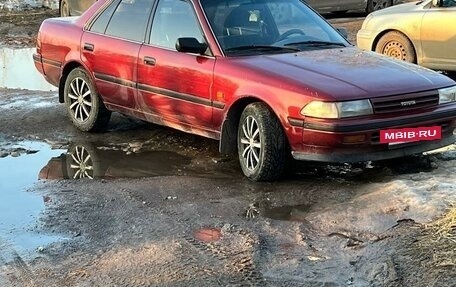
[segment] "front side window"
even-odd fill
[[[315,12],[299,0],[201,0],[201,4],[218,41],[226,55],[243,53],[247,51],[251,53],[266,53],[269,46],[269,52],[287,52],[299,50],[348,46],[348,42]]]
[[[175,45],[178,38],[183,37],[187,37],[196,38],[201,44],[205,41],[199,25],[197,17],[190,2],[183,0],[161,0],[158,5],[154,18],[151,31],[150,43],[155,45],[172,49],[175,49]]]
[[[146,28],[152,7],[154,2],[149,0],[122,0],[117,7],[109,21],[106,29],[105,34],[121,38],[140,42],[144,41]]]

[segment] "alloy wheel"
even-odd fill
[[[381,0],[377,1],[373,0],[372,3],[372,11],[375,11],[380,10],[386,8],[390,6],[390,0]]]
[[[69,105],[70,110],[73,115],[74,119],[80,122],[86,121],[89,117],[92,110],[92,92],[89,86],[85,80],[79,77],[74,79],[70,84],[70,89],[68,95],[70,102],[70,107]]]
[[[71,156],[70,163],[71,174],[73,179],[78,179],[85,178],[94,179],[94,168],[92,159],[90,154],[86,148],[82,146],[75,146],[70,155]]]
[[[69,4],[68,6],[67,0],[63,0],[61,3],[60,12],[60,16],[62,17],[66,17],[71,16],[70,13],[69,8]]]
[[[258,167],[260,160],[262,145],[260,133],[260,129],[258,123],[254,117],[248,116],[242,125],[242,135],[240,140],[242,149],[242,159],[245,165],[250,171],[254,171]]]

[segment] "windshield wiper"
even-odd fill
[[[343,43],[338,42],[322,41],[301,41],[299,42],[288,43],[283,46],[291,46],[300,45],[319,46],[340,46],[345,47],[347,46]]]
[[[280,46],[264,45],[247,45],[243,46],[233,47],[225,49],[225,52],[243,51],[247,51],[251,50],[256,51],[290,51],[297,52],[301,51],[300,49],[289,47]]]

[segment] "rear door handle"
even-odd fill
[[[90,43],[85,43],[83,47],[84,50],[90,51],[94,51],[94,45]]]
[[[152,65],[152,66],[156,64],[156,59],[152,57],[146,56],[144,58],[144,63],[147,65]]]

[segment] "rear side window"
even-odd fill
[[[118,1],[112,1],[115,2],[110,4],[98,17],[92,25],[90,29],[92,32],[104,34],[106,30],[106,28],[112,16],[112,15],[118,4]]]
[[[113,36],[129,40],[141,42],[144,40],[147,25],[154,1],[148,0],[121,0],[117,7],[115,5],[117,1],[112,3],[98,18],[94,23],[91,29],[91,31]]]

